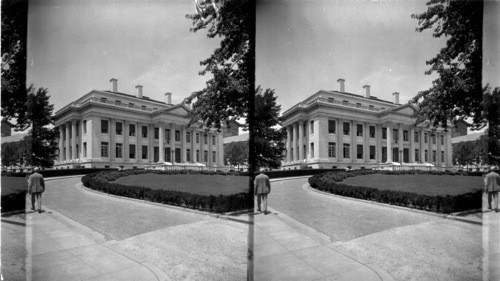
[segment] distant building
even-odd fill
[[[55,168],[86,167],[102,167],[143,168],[155,163],[183,163],[202,164],[212,167],[223,167],[223,133],[213,129],[207,130],[201,123],[188,127],[188,115],[190,108],[183,104],[171,104],[171,93],[165,93],[166,101],[160,101],[151,99],[143,95],[143,89],[141,85],[136,86],[137,96],[118,92],[116,79],[111,79],[112,85],[112,91],[105,91],[93,90],[67,105],[55,113],[54,124],[59,130],[59,157],[55,163]]]
[[[231,120],[226,126],[224,130],[224,134],[223,137],[225,138],[239,135],[239,129],[242,125],[237,122],[233,120]]]
[[[432,128],[427,121],[414,127],[415,119],[411,117],[416,109],[411,104],[399,104],[399,93],[393,93],[394,101],[381,100],[371,95],[369,85],[364,86],[366,92],[364,96],[346,92],[344,86],[344,79],[339,79],[340,85],[340,91],[329,91],[321,90],[286,111],[282,115],[282,126],[287,129],[286,148],[286,158],[282,165],[282,169],[294,169],[306,166],[314,168],[375,168],[389,165],[423,166],[445,168],[452,168],[452,154],[451,131],[447,132],[441,128]]]
[[[466,122],[464,121],[458,120],[454,122],[454,126],[451,129],[452,134],[452,138],[463,136],[467,135],[468,130],[468,126]]]
[[[231,143],[234,143],[243,142],[248,144],[249,138],[249,133],[245,133],[243,134],[226,137],[224,139],[224,152],[226,152],[226,146]],[[237,170],[235,169],[237,169],[241,171],[247,171],[248,169],[248,164],[247,162],[241,165],[233,165],[229,162],[230,168]],[[224,159],[226,159],[226,155],[225,154]]]

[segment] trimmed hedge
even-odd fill
[[[451,213],[474,209],[482,208],[482,191],[471,192],[454,196],[449,195],[443,196],[433,196],[420,194],[409,192],[386,190],[380,190],[376,188],[368,187],[347,185],[342,183],[345,178],[376,173],[397,175],[412,174],[447,175],[458,175],[481,176],[483,173],[473,172],[462,172],[458,173],[446,172],[410,171],[400,171],[396,172],[388,171],[363,171],[357,171],[330,173],[325,173],[311,177],[308,181],[311,187],[323,191],[338,195],[379,202],[389,204],[442,213]]]
[[[20,210],[25,210],[26,196],[26,191],[22,191],[22,192],[13,193],[3,196],[2,195],[1,204],[1,213]]]
[[[101,172],[85,175],[82,179],[82,183],[87,187],[110,194],[132,198],[146,200],[153,202],[218,213],[228,212],[253,208],[253,197],[251,192],[217,196],[211,195],[199,195],[180,191],[176,191],[153,189],[145,187],[124,185],[113,182],[116,178],[132,175],[150,173],[169,175],[174,174],[188,174],[223,175],[241,175],[238,173],[233,173],[209,171],[199,171],[183,170],[179,171],[131,170],[107,172]]]
[[[341,171],[345,171],[345,169],[299,169],[297,170],[283,170],[269,171],[263,172],[270,178],[281,178],[290,177],[303,176],[321,174],[326,172]],[[256,172],[255,175],[257,175],[261,172]]]

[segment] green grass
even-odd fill
[[[434,196],[437,195],[456,195],[475,191],[483,188],[483,178],[476,176],[462,176],[440,175],[394,175],[373,174],[369,175],[364,175],[348,178],[343,181],[343,183],[354,186],[372,187],[381,190],[389,190],[409,192]]]
[[[249,182],[250,178],[245,176],[202,175],[198,174],[186,175],[171,175],[149,174],[141,174],[139,175],[132,175],[118,178],[115,182],[120,184],[146,187],[154,189],[171,190],[187,192],[192,194],[207,195],[230,195],[249,191]]]
[[[1,177],[1,194],[2,196],[27,190],[27,178],[23,177]]]

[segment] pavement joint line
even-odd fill
[[[312,188],[308,183],[307,183],[302,186],[303,190],[314,192],[326,196],[330,196],[342,200],[353,201],[368,204],[389,208],[405,211],[426,215],[432,216],[444,219],[453,220],[464,222],[477,225],[482,225],[482,222],[477,221],[464,218],[459,218],[455,216],[448,214],[442,214],[436,213],[405,207],[387,204],[382,203],[368,200],[364,200],[356,198],[341,196]]]

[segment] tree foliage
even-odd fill
[[[239,166],[244,164],[247,163],[248,159],[248,142],[244,141],[239,141],[241,142],[235,142],[229,143],[224,145],[224,156],[225,164],[227,165],[229,164],[233,166]]]
[[[10,1],[2,1],[1,10],[2,14],[1,21],[1,32],[2,30],[1,43],[2,62],[1,67],[1,89],[2,97],[1,114],[7,120],[16,119],[15,130],[24,130],[29,126],[25,116],[26,110],[25,105],[27,100],[26,85],[26,45],[28,4],[28,0],[12,0]]]
[[[453,157],[455,164],[460,165],[471,165],[476,162],[477,152],[475,146],[475,142],[459,142],[461,143],[454,144],[452,149]]]
[[[254,136],[256,159],[257,166],[264,166],[272,168],[279,168],[281,165],[281,161],[283,158],[283,152],[285,148],[284,141],[285,134],[283,130],[276,127],[280,124],[279,116],[281,108],[281,105],[277,105],[274,90],[267,89],[263,92],[259,86],[256,90],[255,105],[255,117]]]
[[[185,101],[192,104],[192,110],[190,114],[190,125],[201,120],[208,126],[220,129],[223,123],[243,117],[247,118],[254,88],[254,43],[253,37],[254,23],[253,19],[254,11],[251,0],[225,0],[212,3],[203,3],[203,10],[197,6],[198,13],[185,16],[192,21],[194,26],[191,31],[196,32],[206,29],[208,38],[222,38],[219,47],[206,59],[200,62],[204,68],[199,75],[211,74],[212,78],[207,81],[204,89],[192,93]]]
[[[483,1],[471,0],[429,0],[427,4],[428,10],[421,14],[413,14],[412,18],[417,19],[419,27],[415,30],[422,32],[428,29],[432,29],[434,38],[444,37],[447,39],[446,46],[441,49],[437,55],[426,62],[431,67],[425,74],[437,73],[439,77],[433,81],[431,89],[419,92],[410,102],[418,103],[417,122],[429,120],[436,126],[447,127],[447,121],[458,119],[472,118],[473,128],[478,128],[486,125],[482,113],[482,107],[483,93],[481,84],[482,76],[482,51]]]
[[[483,102],[484,115],[488,123],[488,127],[487,132],[485,136],[487,144],[488,151],[487,160],[488,164],[493,165],[500,165],[500,88],[496,87],[493,91],[487,85],[486,87]]]
[[[49,103],[49,97],[47,94],[47,89],[41,88],[35,89],[32,84],[27,90],[28,94],[27,105],[27,111],[26,116],[32,126],[30,133],[30,140],[31,144],[30,148],[30,152],[26,160],[28,164],[35,166],[48,167],[52,167],[56,156],[57,145],[55,140],[56,140],[57,133],[55,129],[48,128],[49,125],[53,124],[53,111],[54,105]]]

